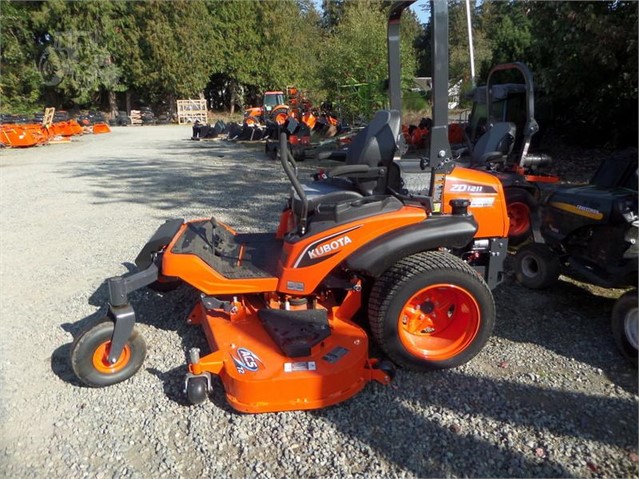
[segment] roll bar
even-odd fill
[[[448,5],[446,1],[438,0],[431,0],[432,30],[433,91],[433,125],[431,131],[431,144],[429,154],[431,163],[435,164],[436,159],[442,160],[451,158],[451,151],[448,139],[448,90],[449,72],[448,49]],[[400,22],[403,11],[416,1],[414,0],[403,0],[392,3],[389,12],[387,38],[388,50],[388,68],[390,109],[401,111],[401,74],[400,51]]]
[[[280,134],[279,154],[281,163],[295,191],[299,197],[302,203],[302,210],[298,225],[298,231],[300,235],[305,234],[307,225],[308,207],[308,200],[302,186],[297,177],[297,165],[288,148],[288,139],[286,134],[283,130]]]
[[[404,0],[394,2],[391,6],[389,12],[387,34],[387,44],[389,88],[390,109],[393,110],[401,111],[401,75],[400,52],[400,22],[403,11],[417,0]]]

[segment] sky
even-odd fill
[[[425,6],[428,2],[428,0],[419,0],[410,7],[411,10],[416,13],[419,22],[423,24],[427,22],[428,17],[424,9]]]

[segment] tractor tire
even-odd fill
[[[123,351],[116,363],[112,364],[107,361],[108,354],[114,329],[114,324],[111,319],[104,317],[90,328],[81,333],[71,346],[71,365],[76,376],[86,385],[92,387],[103,387],[119,383],[131,377],[139,370],[146,356],[146,345],[144,339],[135,328],[126,343]]]
[[[269,119],[280,125],[280,126],[284,124],[288,118],[288,109],[284,108],[277,108],[270,112]]]
[[[638,363],[639,321],[638,295],[636,290],[626,292],[616,301],[613,308],[611,324],[614,339],[621,353],[636,367]]]
[[[423,252],[403,259],[387,270],[375,283],[371,291],[368,311],[372,336],[384,352],[393,362],[404,368],[421,371],[457,367],[469,361],[483,348],[494,327],[495,309],[492,293],[485,282],[471,266],[447,252]]]
[[[249,126],[258,126],[260,123],[259,119],[253,116],[248,116],[244,121],[244,125]]]
[[[531,243],[519,249],[515,256],[515,272],[518,282],[529,289],[545,289],[553,285],[559,277],[560,271],[560,263],[558,258],[552,250],[544,244],[535,243]]]
[[[505,193],[507,208],[507,213],[510,221],[510,225],[508,234],[509,246],[516,246],[526,241],[532,235],[532,218],[537,210],[537,203],[534,197],[525,189],[514,187],[505,188]]]

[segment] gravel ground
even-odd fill
[[[68,358],[72,336],[96,318],[107,297],[103,279],[126,272],[141,247],[164,219],[215,216],[239,229],[255,231],[274,229],[287,185],[278,165],[264,158],[261,146],[235,145],[222,142],[190,142],[187,127],[116,128],[111,134],[79,137],[69,144],[0,152],[1,307],[0,312],[0,476],[5,477],[331,477],[637,477],[637,373],[615,349],[608,321],[617,291],[596,290],[564,279],[551,292],[533,292],[516,285],[511,273],[496,291],[497,321],[495,332],[485,349],[470,363],[455,370],[424,374],[400,371],[390,386],[371,384],[347,403],[317,411],[254,415],[236,414],[227,406],[219,386],[208,403],[189,408],[181,391],[187,347],[206,346],[201,332],[184,321],[196,295],[185,287],[163,296],[144,290],[132,295],[149,352],[142,370],[128,381],[102,390],[83,387],[73,377]]]

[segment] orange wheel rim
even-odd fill
[[[250,126],[254,126],[256,124],[255,120],[251,119],[247,119],[246,122],[247,125]]]
[[[398,323],[398,335],[401,342],[408,352],[415,356],[432,360],[444,360],[452,358],[466,349],[472,342],[478,333],[480,322],[480,309],[475,299],[466,289],[450,284],[436,284],[423,289],[414,294],[404,305],[400,313]]]
[[[105,374],[113,374],[122,370],[129,362],[131,353],[130,347],[126,344],[120,356],[116,362],[112,364],[108,361],[108,356],[110,349],[111,341],[106,341],[99,346],[95,351],[93,355],[93,365],[98,372]]]
[[[524,234],[530,229],[530,208],[524,203],[516,202],[507,206],[507,211],[510,222],[509,232],[509,236],[514,236]]]
[[[280,113],[275,116],[275,122],[280,125],[282,125],[286,122],[287,118],[287,114],[283,113]]]

